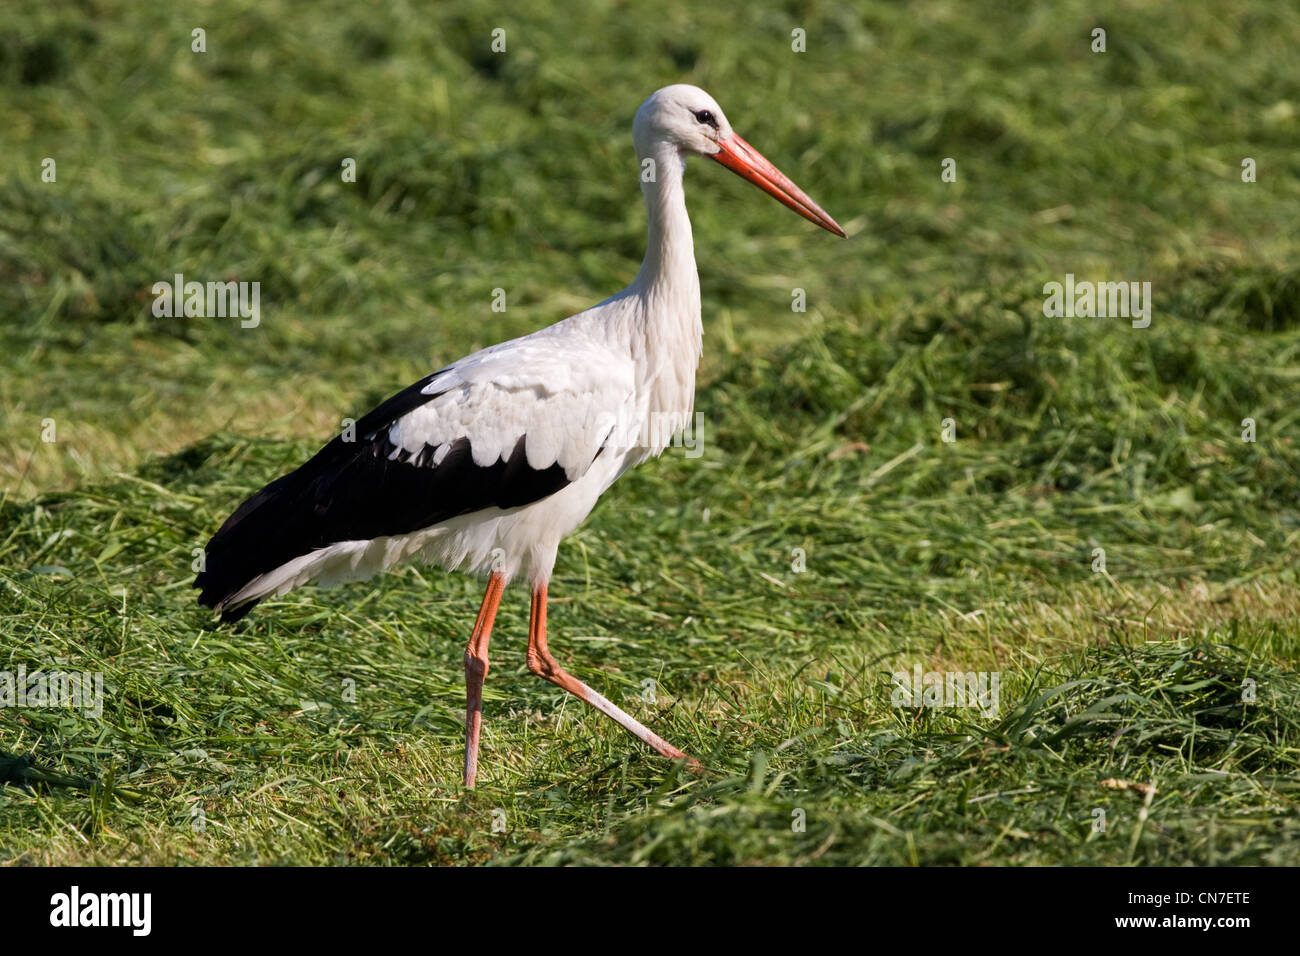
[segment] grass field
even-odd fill
[[[582,2],[560,19],[543,3],[151,3],[88,0],[29,5],[0,24],[0,490],[0,670],[100,672],[104,710],[0,707],[0,863],[405,864],[1294,864],[1300,861],[1300,402],[1300,72],[1300,9],[1267,3],[758,3],[742,17],[718,4]],[[675,450],[624,477],[562,550],[552,586],[551,645],[563,665],[708,765],[703,775],[676,768],[525,669],[526,594],[509,592],[496,627],[478,791],[462,791],[463,650],[482,584],[416,566],[336,590],[300,589],[223,628],[194,603],[192,556],[244,496],[292,467],[379,399],[467,351],[547,325],[617,291],[636,274],[645,230],[629,124],[654,88],[684,80],[710,90],[735,126],[846,226],[847,242],[823,234],[710,163],[687,169],[707,332],[697,404],[706,429],[700,458]],[[261,320],[154,318],[150,287],[175,275],[261,282]],[[1065,278],[1151,282],[1151,323],[1044,316],[1044,285]],[[997,708],[893,707],[893,671],[996,673]]]

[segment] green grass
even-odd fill
[[[759,5],[742,19],[709,5],[588,5],[558,20],[539,2],[505,13],[475,6],[249,3],[153,8],[93,0],[39,6],[0,25],[0,108],[7,121],[0,234],[0,669],[101,671],[107,692],[102,718],[50,707],[0,710],[0,863],[1294,864],[1300,861],[1300,602],[1296,599],[1300,524],[1300,258],[1300,78],[1292,67],[1300,14],[1282,3],[932,4]],[[222,629],[194,604],[192,556],[241,498],[310,455],[347,418],[450,358],[559,319],[614,292],[636,274],[645,230],[628,127],[635,108],[654,87],[680,80],[709,88],[736,126],[849,229],[849,241],[832,240],[710,164],[687,171],[707,329],[698,405],[706,425],[703,457],[674,452],[627,475],[562,549],[552,589],[552,647],[564,665],[708,766],[697,776],[664,761],[524,668],[525,595],[511,591],[496,626],[478,791],[461,791],[464,646],[481,585],[416,566],[339,590],[301,589]],[[152,317],[149,286],[174,274],[262,282],[262,323]],[[1152,282],[1153,322],[1044,318],[1042,287],[1065,276]],[[891,671],[997,671],[999,712],[891,706]],[[494,27],[507,29],[508,54],[488,52]],[[792,28],[808,30],[808,53],[789,52]],[[1088,51],[1094,26],[1108,30],[1108,52]],[[339,181],[341,158],[357,159],[358,182]],[[189,52],[195,26],[207,29],[208,54]],[[791,313],[791,289],[805,289],[810,311]],[[42,158],[57,160],[57,183],[40,182]],[[493,288],[508,290],[508,312],[490,311]],[[957,159],[957,183],[940,181],[943,158]],[[1245,156],[1258,161],[1258,182],[1240,181]]]

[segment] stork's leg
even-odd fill
[[[505,585],[504,574],[494,573],[490,576],[485,594],[465,655],[466,692],[467,696],[465,761],[464,766],[464,785],[472,790],[475,786],[481,725],[482,689],[484,680],[489,668],[488,652],[490,635]]]
[[[564,671],[548,651],[546,631],[547,586],[543,583],[534,586],[532,595],[529,642],[527,653],[527,663],[531,672],[566,690],[609,717],[662,755],[671,759],[686,759],[691,767],[700,768],[698,762],[662,739],[604,697]]]

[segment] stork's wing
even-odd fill
[[[241,504],[205,548],[205,569],[196,579],[201,604],[216,608],[254,578],[295,558],[335,543],[410,533],[477,510],[517,508],[547,497],[580,478],[598,457],[615,423],[611,416],[624,406],[635,388],[632,362],[589,340],[557,335],[535,335],[489,348],[429,376],[381,404],[292,473],[269,484]]]

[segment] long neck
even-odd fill
[[[694,287],[698,296],[698,278],[693,251],[693,235],[685,203],[683,179],[685,167],[684,158],[678,150],[661,142],[648,155],[640,157],[641,185],[648,213],[648,242],[646,254],[635,284],[645,289],[653,285],[682,285]],[[653,161],[647,168],[646,159]]]
[[[641,300],[633,348],[634,356],[641,369],[651,412],[689,413],[693,406],[695,373],[702,350],[702,328],[699,280],[693,250],[693,238],[683,190],[684,158],[674,146],[658,143],[646,156],[641,156],[642,187],[648,214],[648,241],[646,254],[636,279],[626,292]],[[653,159],[653,175],[648,174],[645,158]]]

